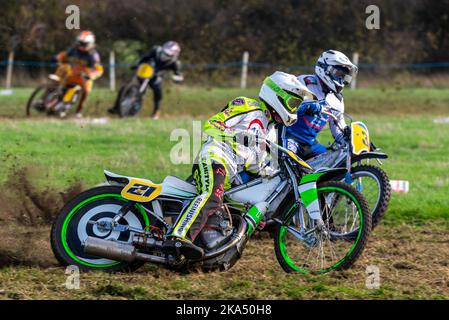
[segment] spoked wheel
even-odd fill
[[[121,117],[134,116],[139,112],[142,107],[142,95],[140,92],[140,85],[132,82],[126,86],[122,93],[120,97],[119,106],[119,114]]]
[[[27,103],[26,110],[26,115],[29,116],[45,112],[47,112],[55,107],[59,101],[59,93],[57,87],[48,85],[41,85],[36,88],[30,97]]]
[[[368,202],[372,217],[372,228],[377,226],[385,214],[391,197],[391,186],[387,174],[379,167],[368,165],[361,165],[353,168],[351,172],[353,176],[354,181],[352,185],[360,192],[362,193]]]
[[[80,194],[73,199],[64,206],[53,225],[51,233],[51,244],[55,256],[62,265],[76,265],[83,270],[92,270],[99,269],[107,271],[131,271],[136,269],[142,265],[142,262],[120,262],[88,255],[84,251],[83,244],[88,236],[94,237],[107,240],[116,240],[126,243],[131,243],[134,233],[130,231],[122,231],[106,229],[100,227],[92,222],[111,222],[112,219],[127,202],[120,194],[122,188],[115,186],[102,186],[91,189]],[[128,213],[119,221],[119,224],[138,228],[142,230],[150,224],[149,219],[143,208],[136,205],[130,209]]]
[[[362,252],[367,242],[371,226],[371,218],[367,203],[362,194],[349,185],[336,181],[331,181],[318,184],[318,193],[324,226],[316,226],[313,221],[309,220],[306,211],[304,215],[305,232],[301,231],[301,226],[297,214],[298,210],[293,203],[284,212],[285,221],[284,225],[278,224],[275,230],[275,248],[276,256],[283,269],[287,272],[318,273],[324,273],[334,270],[346,269],[352,266]],[[357,230],[357,235],[353,234],[353,230]]]

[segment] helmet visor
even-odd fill
[[[81,40],[78,41],[78,46],[80,47],[87,48],[89,45],[89,43]]]
[[[286,104],[289,108],[291,112],[296,112],[299,107],[303,101],[303,99],[293,96],[291,96],[287,99]]]
[[[355,75],[356,75],[358,70],[357,67],[341,66],[329,66],[328,71],[334,81],[336,81],[344,85],[348,85],[352,80]]]
[[[163,61],[167,61],[173,58],[173,55],[172,55],[168,52],[164,50],[162,50],[160,54],[160,59]]]
[[[287,110],[292,113],[296,113],[297,110],[299,106],[302,102],[303,100],[302,98],[289,93],[281,88],[269,78],[264,79],[264,84],[265,84],[276,93],[279,98],[283,103]]]

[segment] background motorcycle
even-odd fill
[[[126,84],[124,88],[121,91],[119,98],[119,114],[121,117],[134,116],[141,110],[143,97],[147,89],[149,83],[155,75],[154,68],[151,64],[147,63],[143,63],[137,66],[136,72],[130,82]]]
[[[335,141],[329,146],[327,152],[305,160],[310,165],[316,170],[324,168],[346,168],[346,173],[338,178],[340,180],[352,185],[365,196],[369,204],[372,216],[372,227],[377,226],[385,214],[391,197],[391,186],[386,172],[379,167],[369,164],[371,159],[376,159],[379,164],[383,164],[380,159],[384,159],[388,158],[387,154],[380,152],[370,140],[368,129],[364,123],[360,122],[353,122],[350,116],[345,114],[343,115],[350,120],[351,133],[350,136],[338,143]],[[337,119],[336,114],[338,111],[332,108],[322,111],[332,118]],[[339,129],[344,133],[344,128]],[[364,165],[363,161],[367,162]]]
[[[278,262],[286,272],[323,273],[336,269],[349,268],[362,253],[371,229],[371,218],[367,203],[362,194],[349,185],[332,179],[343,173],[345,169],[332,169],[313,174],[310,166],[290,151],[274,143],[264,140],[270,149],[276,148],[281,151],[278,170],[269,176],[256,178],[242,185],[236,186],[226,191],[224,206],[214,217],[218,220],[214,228],[205,228],[194,242],[205,249],[205,256],[198,260],[188,260],[182,255],[162,253],[162,243],[178,217],[198,194],[195,186],[181,179],[168,175],[160,185],[149,180],[119,175],[104,171],[110,185],[97,187],[83,192],[68,202],[62,209],[52,227],[51,236],[52,250],[62,265],[77,265],[84,270],[102,269],[108,271],[135,270],[145,262],[157,263],[169,268],[183,269],[191,265],[201,266],[206,270],[218,269],[227,270],[238,261],[248,240],[263,219],[272,219],[275,223],[275,251]]]
[[[67,85],[66,81],[73,73],[72,67],[68,64],[63,63],[59,65],[55,73],[49,75],[47,83],[39,86],[34,90],[27,103],[26,108],[26,115],[30,116],[34,114],[43,113],[50,115],[56,114],[62,116],[76,104],[81,96],[82,92],[82,87],[78,85]],[[85,75],[80,73],[80,77],[84,79]]]

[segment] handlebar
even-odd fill
[[[341,131],[344,131],[344,128],[342,128],[338,120],[339,120],[337,116],[333,113],[336,113],[340,115],[342,115],[350,120],[351,123],[353,120],[348,114],[340,111],[330,106],[328,106],[321,111],[322,114],[325,114],[329,116],[334,119],[336,124]]]

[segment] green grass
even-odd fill
[[[190,164],[175,165],[171,163],[170,154],[172,148],[179,140],[170,141],[170,136],[173,130],[178,129],[192,130],[192,120],[183,118],[154,121],[141,119],[111,120],[105,125],[83,123],[67,120],[62,121],[52,120],[37,121],[19,120],[3,120],[0,129],[0,156],[3,163],[0,169],[0,181],[5,181],[13,168],[20,166],[32,168],[31,173],[38,186],[66,187],[78,179],[88,186],[92,186],[103,181],[102,170],[106,169],[122,174],[149,178],[159,183],[167,175],[175,175],[185,178],[190,174]],[[434,124],[431,117],[411,116],[405,118],[397,116],[376,116],[370,115],[359,118],[367,123],[373,141],[390,156],[383,167],[391,179],[410,181],[410,192],[406,194],[394,194],[387,217],[394,220],[411,219],[422,220],[438,218],[449,218],[449,199],[446,195],[449,185],[449,163],[447,146],[449,146],[449,124]],[[323,143],[329,141],[327,131],[320,137]],[[191,159],[196,155],[190,149]]]
[[[390,156],[383,166],[391,179],[410,180],[410,193],[394,194],[384,222],[376,229],[362,258],[347,272],[334,272],[320,277],[284,274],[275,260],[272,240],[250,241],[241,261],[227,273],[193,274],[182,276],[152,265],[147,265],[136,273],[111,275],[99,272],[82,274],[80,290],[67,290],[64,285],[65,277],[63,268],[11,267],[0,268],[0,299],[62,299],[184,299],[188,298],[219,299],[308,299],[312,298],[349,299],[445,299],[449,297],[447,280],[442,276],[447,270],[447,253],[449,206],[449,149],[449,124],[434,124],[433,117],[449,116],[449,90],[433,89],[400,90],[360,89],[346,94],[347,108],[356,120],[364,121],[368,126],[372,140]],[[113,117],[105,124],[94,124],[88,121],[61,120],[44,118],[23,119],[24,102],[30,93],[30,89],[21,89],[11,96],[0,96],[0,160],[0,182],[6,189],[15,169],[27,167],[32,183],[42,190],[49,187],[63,190],[79,179],[87,188],[104,181],[102,170],[107,169],[121,174],[149,178],[158,183],[167,175],[177,175],[183,178],[190,174],[190,164],[174,165],[170,160],[170,152],[177,141],[169,141],[174,129],[192,131],[193,119],[205,119],[222,108],[229,99],[239,95],[256,96],[257,89],[208,89],[172,87],[166,92],[164,103],[165,117],[157,122],[148,119],[151,103],[148,95],[146,108],[139,118],[121,120]],[[49,248],[47,226],[38,226],[39,232],[25,230],[26,237],[34,237],[26,242],[27,251],[40,252],[50,264],[55,263]],[[96,90],[90,101],[88,115],[103,116],[106,108],[115,96],[106,90]],[[365,287],[365,266],[374,264],[381,268],[381,289],[371,291]],[[2,230],[15,242],[13,223]],[[330,134],[326,131],[320,137],[321,143],[327,143]],[[36,243],[36,248],[28,246]]]
[[[344,90],[346,109],[352,114],[390,114],[394,115],[413,114],[433,115],[449,114],[449,90],[445,89],[403,88],[405,89],[395,88],[386,89],[378,88],[361,88],[353,91]],[[220,110],[232,99],[238,96],[258,97],[258,88],[241,89],[235,88],[206,88],[179,86],[170,85],[165,87],[162,108],[164,116],[184,116],[202,118]],[[0,95],[0,117],[24,117],[26,103],[33,89],[14,89],[14,95]],[[106,115],[106,110],[113,104],[117,93],[101,88],[94,88],[91,97],[87,100],[85,115]],[[152,112],[152,95],[149,91],[145,97],[143,110],[139,116],[148,117]]]

